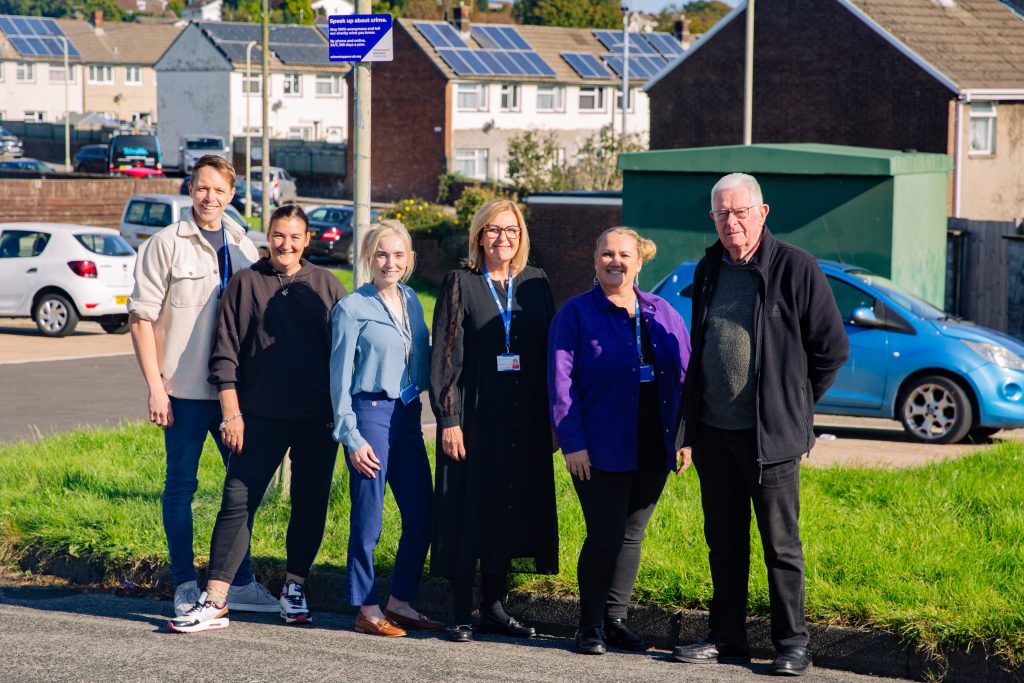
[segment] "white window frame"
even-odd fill
[[[290,140],[313,141],[313,128],[310,126],[290,126],[286,135],[286,139]]]
[[[537,85],[536,111],[541,112],[565,112],[565,87],[558,85]],[[550,107],[546,104],[542,106],[542,99],[551,97]]]
[[[125,84],[128,86],[140,86],[143,84],[142,77],[142,67],[137,65],[125,65]]]
[[[34,63],[30,62],[17,62],[16,69],[16,80],[21,83],[31,83],[35,82],[35,74]]]
[[[489,150],[486,148],[464,148],[462,149],[456,149],[453,171],[467,177],[480,180],[486,180],[489,157]],[[466,166],[467,162],[473,164],[472,171]]]
[[[23,121],[27,123],[42,122],[46,122],[46,112],[41,110],[24,110],[23,117]]]
[[[286,96],[295,97],[301,96],[302,92],[301,80],[301,74],[295,73],[285,73],[283,77],[282,94]]]
[[[968,131],[968,141],[969,155],[982,156],[993,156],[996,152],[996,137],[997,115],[996,103],[992,101],[975,101],[970,103],[970,111]]]
[[[488,100],[487,96],[488,92],[487,84],[479,82],[456,83],[455,102],[457,111],[488,111]]]
[[[637,99],[637,90],[629,87],[627,96],[628,98],[628,106],[627,113],[634,113]],[[615,109],[618,113],[622,111],[622,87],[616,88],[615,105]]]
[[[262,94],[262,77],[259,75],[254,75],[248,78],[243,73],[241,77],[242,89],[242,96],[248,95],[259,96]]]
[[[578,110],[583,113],[602,113],[606,112],[606,107],[605,88],[602,86],[582,86],[579,88],[578,105]],[[593,100],[593,106],[584,106],[584,97]]]
[[[517,84],[502,84],[500,95],[500,108],[502,112],[521,112],[521,86]]]
[[[63,63],[57,64],[49,64],[49,82],[53,83],[64,84],[66,75]],[[77,70],[75,64],[69,64],[66,72],[70,73],[70,79],[66,82],[73,84],[77,82]],[[60,78],[55,77],[59,74]]]
[[[89,84],[104,84],[108,85],[116,83],[115,82],[113,65],[101,64],[88,65],[87,80]]]
[[[315,88],[316,97],[342,97],[341,86],[341,77],[337,74],[317,74]],[[324,92],[325,88],[322,86],[326,86],[326,92]]]

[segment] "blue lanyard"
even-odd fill
[[[228,283],[230,266],[230,262],[227,238],[226,231],[222,222],[222,243],[224,255],[224,263],[221,271],[220,294],[222,295]]]
[[[510,353],[510,334],[512,314],[513,278],[513,273],[510,267],[507,289],[507,310],[503,309],[491,279],[489,278],[486,266],[481,266],[485,280],[500,313],[504,325],[506,353]]]
[[[636,298],[635,305],[635,319],[636,341],[636,347],[639,359],[640,365],[644,365],[644,359],[641,342],[641,322],[639,302],[639,297]]]

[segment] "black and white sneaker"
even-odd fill
[[[227,617],[228,611],[226,603],[217,604],[208,599],[207,593],[203,592],[196,603],[183,615],[171,619],[168,623],[168,628],[172,631],[180,633],[191,633],[228,628],[229,621]]]
[[[308,608],[303,585],[293,581],[288,581],[284,587],[280,597],[280,617],[288,624],[308,624],[312,622],[312,617]]]

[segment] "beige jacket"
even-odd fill
[[[216,252],[200,234],[198,226],[191,220],[182,220],[159,231],[141,245],[135,267],[135,287],[128,304],[128,311],[153,323],[159,367],[167,393],[171,396],[187,399],[217,399],[216,389],[207,382],[209,357],[217,323],[221,279]],[[242,228],[229,221],[224,221],[233,274],[248,267],[259,258],[257,250]]]

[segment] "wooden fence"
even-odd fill
[[[1014,335],[1020,337],[1024,326],[1024,290],[1021,266],[1024,261],[1024,242],[1020,241],[1020,231],[1015,222],[974,220],[950,217],[948,224],[946,311],[979,324],[1004,332],[1018,330]]]

